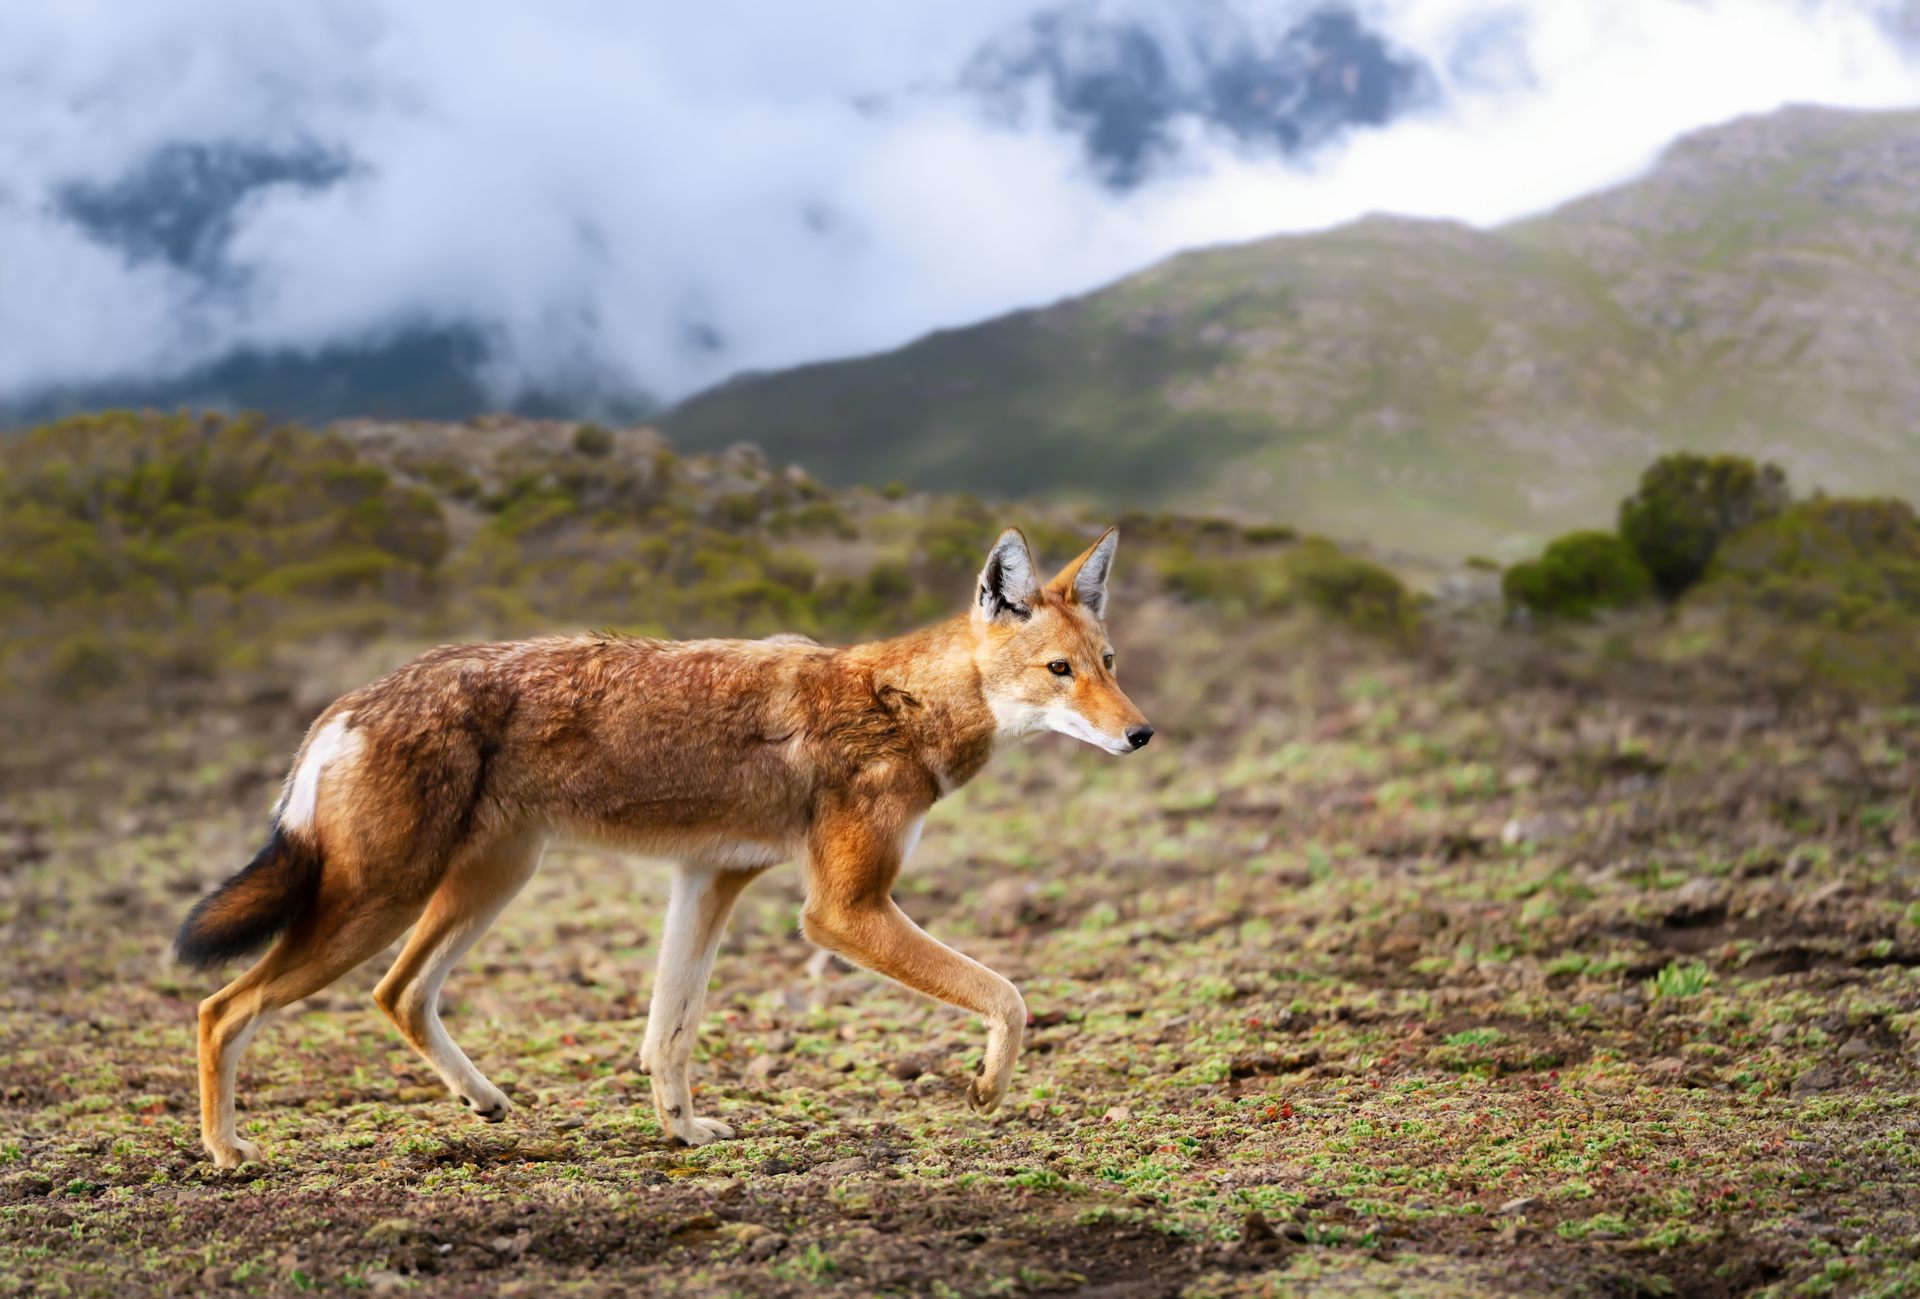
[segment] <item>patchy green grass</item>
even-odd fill
[[[774,872],[748,892],[719,960],[696,1065],[700,1103],[742,1136],[698,1151],[663,1145],[636,1062],[665,879],[652,863],[558,851],[447,988],[449,1030],[518,1106],[503,1126],[478,1124],[451,1102],[370,1004],[378,961],[263,1030],[241,1067],[242,1126],[265,1160],[222,1175],[199,1153],[192,1048],[193,1005],[218,982],[167,964],[170,930],[194,895],[247,857],[305,714],[270,691],[177,715],[110,714],[79,735],[37,734],[44,776],[0,804],[0,1293],[871,1295],[1905,1294],[1920,1284],[1919,716],[1909,712],[1783,713],[1765,700],[1685,705],[1492,679],[1275,627],[1220,628],[1162,606],[1118,614],[1130,688],[1161,732],[1146,752],[1118,762],[1060,739],[1036,740],[936,811],[897,895],[916,920],[1021,983],[1035,1022],[1004,1109],[980,1119],[960,1099],[984,1039],[981,1024],[856,971],[807,975],[798,871]],[[315,702],[346,679],[299,684]]]

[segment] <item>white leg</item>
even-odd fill
[[[650,1075],[651,1088],[662,1130],[670,1137],[695,1146],[735,1135],[727,1124],[693,1115],[689,1064],[716,952],[735,898],[758,871],[721,871],[684,863],[675,869],[640,1064]]]
[[[232,1168],[241,1163],[261,1159],[259,1146],[238,1137],[235,1099],[238,1061],[253,1037],[275,1012],[261,1008],[227,1034],[219,1045],[217,1066],[219,1082],[212,1109],[210,1134],[202,1141],[220,1168]]]
[[[445,881],[430,903],[402,953],[374,993],[375,999],[412,1046],[428,1061],[456,1099],[490,1123],[502,1120],[511,1106],[506,1096],[483,1075],[447,1033],[439,1012],[440,993],[451,970],[487,929],[537,869],[545,845],[536,841],[510,844],[460,868]]]

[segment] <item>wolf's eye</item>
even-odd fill
[[[1071,675],[1071,665],[1066,659],[1058,659],[1047,663],[1048,671],[1057,676],[1066,676]]]
[[[1103,663],[1106,669],[1110,671],[1113,669],[1114,661],[1114,657],[1113,653],[1109,652],[1104,655]]]

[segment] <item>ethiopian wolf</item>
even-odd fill
[[[671,858],[676,864],[641,1058],[665,1134],[694,1146],[733,1135],[724,1123],[694,1114],[688,1066],[717,944],[736,896],[764,869],[796,857],[805,864],[807,937],[853,962],[985,1018],[989,1042],[967,1099],[984,1112],[1004,1097],[1023,1038],[1026,1004],[1010,981],[928,936],[894,905],[890,890],[934,802],[972,778],[1002,744],[1048,729],[1122,755],[1144,745],[1154,732],[1118,685],[1104,623],[1116,532],[1110,531],[1043,586],[1023,535],[1010,529],[991,548],[969,613],[895,640],[831,649],[798,637],[672,642],[603,635],[436,649],[334,703],[313,723],[286,783],[266,848],[190,912],[175,941],[182,961],[207,966],[277,941],[257,964],[199,1005],[198,1046],[203,1143],[221,1168],[259,1156],[235,1131],[236,1060],[266,1017],[330,984],[414,927],[373,999],[461,1102],[489,1121],[504,1118],[509,1102],[449,1037],[437,1009],[447,974],[533,874],[549,840],[571,840]]]

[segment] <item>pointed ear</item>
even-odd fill
[[[1110,527],[1096,542],[1059,572],[1048,585],[1048,589],[1083,607],[1097,620],[1104,621],[1107,610],[1107,585],[1118,540],[1118,527]]]
[[[1039,590],[1032,556],[1024,535],[1017,529],[1009,528],[996,541],[979,576],[975,598],[975,615],[989,621],[1005,616],[1023,620],[1030,616],[1032,603]]]

